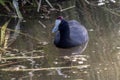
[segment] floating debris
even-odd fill
[[[90,65],[82,65],[77,68],[79,69],[88,68]]]
[[[119,45],[117,48],[116,46],[116,49],[120,49]]]
[[[48,44],[48,42],[44,42],[42,43],[44,46]]]
[[[39,42],[38,45],[43,45],[44,46],[48,44],[49,43],[45,41],[43,42]]]
[[[98,6],[101,6],[105,4],[104,2],[100,2],[99,4],[98,2]]]
[[[70,57],[68,56],[64,56],[64,59],[70,59]]]
[[[83,64],[83,61],[78,61],[78,64]]]
[[[90,30],[87,30],[91,32],[95,30],[93,29],[89,29]]]
[[[12,78],[9,80],[16,80],[16,78]]]
[[[59,63],[56,61],[52,63],[57,64]]]
[[[72,62],[76,62],[77,60],[78,59],[73,59]]]
[[[104,70],[108,70],[109,69],[105,67]]]
[[[116,1],[114,0],[110,0],[111,2],[116,3]]]
[[[27,73],[31,76],[34,76],[33,72],[29,72]]]

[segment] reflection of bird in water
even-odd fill
[[[80,53],[84,51],[87,45],[89,39],[88,34],[88,33],[85,27],[78,22],[79,21],[73,20],[67,21],[63,19],[64,18],[60,16],[60,17],[57,18],[55,22],[55,26],[52,31],[52,32],[56,32],[56,33],[54,41],[54,43],[56,46],[57,47],[62,49],[59,49],[63,52],[65,52],[65,54],[75,53],[76,54],[79,52]],[[55,31],[59,31],[57,32]]]

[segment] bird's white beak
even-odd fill
[[[60,23],[61,23],[61,20],[56,20],[55,23],[55,25],[53,29],[52,28],[52,33],[54,33],[58,31]]]

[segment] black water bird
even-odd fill
[[[82,44],[86,44],[88,41],[89,40],[88,33],[85,27],[78,22],[79,21],[73,20],[68,21],[64,20],[62,16],[60,16],[56,19],[54,28],[52,30],[53,33],[56,32],[56,34],[54,38],[54,45],[55,43],[56,47],[61,48],[66,48],[64,49],[69,48],[70,48],[78,46],[81,46]]]

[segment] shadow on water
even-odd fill
[[[119,70],[120,62],[120,34],[119,19],[115,16],[114,16],[109,13],[102,11],[103,9],[93,7],[94,10],[87,8],[83,1],[83,5],[77,5],[78,9],[77,7],[78,14],[74,8],[54,15],[50,15],[51,18],[47,20],[35,19],[28,19],[24,20],[20,23],[20,27],[16,28],[12,26],[19,26],[19,20],[13,19],[11,21],[8,26],[8,28],[20,30],[19,37],[13,30],[11,33],[12,36],[16,37],[14,41],[12,43],[8,48],[6,55],[10,57],[14,57],[16,56],[21,57],[23,58],[12,59],[2,60],[0,65],[0,69],[2,69],[0,73],[0,80],[119,80],[120,78],[120,68]],[[54,34],[51,33],[52,27],[54,26],[54,22],[56,18],[58,15],[62,15],[67,19],[74,19],[79,20],[79,17],[81,22],[81,23],[85,25],[87,29],[89,34],[90,40],[86,49],[81,55],[77,55],[73,56],[69,55],[63,55],[67,53],[66,52],[62,51],[54,46],[53,44],[53,40]],[[70,0],[68,3],[66,2],[65,4],[73,4]],[[78,4],[82,3],[78,0],[77,1]],[[46,28],[40,23],[42,22],[46,27]],[[105,13],[99,13],[100,10]],[[113,22],[112,17],[115,17]],[[3,21],[4,22],[0,24],[2,25],[5,22]],[[62,57],[60,53],[64,53],[62,55]],[[84,7],[85,9],[82,8]],[[102,19],[105,18],[104,20]]]

